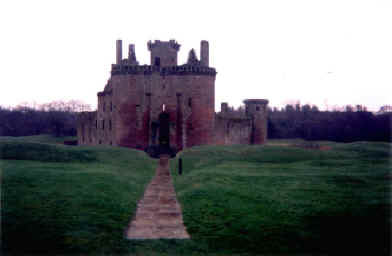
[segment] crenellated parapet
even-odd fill
[[[148,50],[152,51],[155,47],[156,48],[163,46],[168,46],[173,49],[177,51],[179,50],[181,45],[176,42],[176,41],[172,39],[173,40],[167,41],[169,42],[157,40],[156,39],[153,43],[151,40],[147,42]]]
[[[202,75],[215,76],[217,73],[215,69],[216,68],[212,68],[203,66],[197,66],[185,64],[180,66],[169,66],[165,67],[145,65],[141,66],[123,65],[112,64],[112,70],[111,72],[112,76],[117,75],[141,75],[139,74],[146,75],[150,75],[155,72],[163,76],[170,75]]]

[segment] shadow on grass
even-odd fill
[[[391,227],[389,222],[390,216],[390,210],[388,205],[379,205],[362,209],[361,213],[354,215],[350,212],[334,216],[314,216],[306,218],[307,228],[314,230],[312,239],[308,246],[314,252],[325,252],[334,254],[355,255],[390,255],[391,247]]]

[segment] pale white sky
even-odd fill
[[[25,101],[41,103],[57,100],[78,99],[96,107],[96,93],[102,90],[109,76],[111,64],[115,62],[115,39],[123,39],[123,56],[127,55],[127,44],[134,43],[138,60],[141,64],[149,64],[148,40],[177,40],[181,45],[179,64],[185,63],[190,48],[195,48],[199,57],[200,40],[208,40],[210,44],[210,66],[217,68],[216,87],[216,105],[218,110],[221,101],[227,101],[230,105],[239,106],[245,98],[264,98],[270,100],[270,106],[280,106],[298,99],[303,104],[316,104],[322,109],[327,105],[364,104],[371,110],[377,110],[380,106],[392,103],[392,1],[372,0],[329,0],[211,1],[81,1],[42,1],[38,0],[32,1],[0,1],[0,84],[1,88],[0,105],[13,106]]]

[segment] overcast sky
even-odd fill
[[[371,110],[377,110],[381,105],[392,104],[392,1],[388,0],[330,0],[320,1],[316,0],[224,1],[81,1],[23,1],[13,0],[0,2],[0,73],[0,106],[14,106],[25,101],[41,103],[57,100],[77,99],[96,107],[96,93],[102,90],[109,76],[111,64],[115,62],[115,39],[123,39],[124,58],[127,53],[127,44],[134,43],[139,64],[149,64],[148,40],[164,40],[175,39],[180,43],[179,64],[185,63],[190,48],[195,48],[199,58],[200,40],[208,40],[210,44],[210,66],[215,67],[218,73],[216,77],[216,110],[223,100],[236,107],[246,98],[264,98],[270,100],[270,106],[279,106],[299,100],[303,104],[317,104],[322,110],[327,105],[364,104]]]

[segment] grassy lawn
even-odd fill
[[[151,179],[156,167],[156,162],[142,152],[129,149],[105,147],[76,147],[32,142],[40,139],[28,137],[24,138],[0,138],[0,157],[1,184],[2,244],[4,251],[19,253],[24,252],[49,253],[72,253],[77,252],[112,253],[128,251],[131,243],[123,238],[123,233],[129,221],[136,209],[136,204],[144,192],[144,187]],[[56,139],[44,136],[44,142],[56,143]]]
[[[44,136],[34,138],[18,138],[0,137],[0,150],[2,234],[3,250],[16,253],[29,252],[56,254],[75,253],[98,255],[127,254],[150,255],[197,255],[209,253],[215,255],[316,252],[377,255],[383,254],[387,255],[390,238],[390,182],[390,144],[364,142],[345,144],[319,142],[329,150],[318,150],[299,140],[277,140],[263,146],[206,146],[187,149],[176,156],[183,158],[183,175],[177,175],[177,158],[171,161],[172,173],[178,198],[183,208],[184,222],[193,240],[128,241],[124,239],[124,231],[136,209],[136,204],[154,173],[157,162],[142,152],[130,149],[106,147],[77,147],[58,145],[62,140]]]
[[[267,146],[221,146],[199,147],[188,149],[177,156],[183,158],[183,175],[179,176],[176,171],[177,161],[172,161],[172,168],[178,198],[182,204],[185,224],[194,241],[208,251],[226,253],[282,253],[315,252],[378,255],[389,255],[390,233],[391,224],[390,211],[391,204],[390,191],[391,180],[390,171],[390,144],[361,142],[348,144],[325,142],[319,144],[328,146],[329,150],[317,150],[298,147],[302,141],[273,141]],[[309,144],[302,142],[305,147]]]

